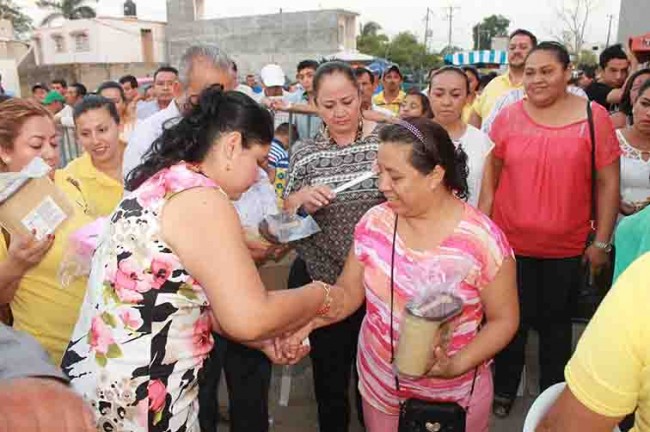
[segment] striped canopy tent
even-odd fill
[[[480,51],[461,52],[447,55],[444,57],[445,63],[458,66],[469,65],[489,64],[498,65],[507,65],[507,52],[500,50],[484,50]]]

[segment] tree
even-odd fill
[[[596,5],[596,0],[567,0],[563,2],[563,7],[557,10],[557,15],[563,26],[562,37],[560,38],[567,46],[571,54],[578,55],[582,50],[584,43],[584,38],[591,10],[595,9]]]
[[[589,50],[581,50],[579,55],[576,60],[575,64],[583,66],[596,66],[598,63],[598,59],[596,55],[593,51]]]
[[[502,15],[491,15],[491,16],[484,18],[482,22],[475,25],[472,29],[472,35],[474,43],[474,50],[489,50],[491,47],[491,42],[493,37],[504,37],[508,35],[508,29],[510,24],[510,20]]]
[[[385,34],[380,33],[381,27],[377,22],[370,21],[362,26],[360,34],[357,38],[357,48],[360,52],[377,57],[385,57],[389,41],[389,39]]]
[[[457,53],[463,51],[462,48],[455,46],[446,46],[441,50],[440,55],[444,57],[444,56]]]
[[[419,43],[416,36],[410,32],[402,32],[393,37],[393,38],[390,42],[389,52],[390,61],[405,66],[410,67],[419,66],[423,58],[425,53],[423,44]]]
[[[17,35],[22,37],[32,29],[32,21],[30,17],[24,14],[19,6],[15,4],[14,0],[0,0],[0,19],[6,19],[11,22]]]
[[[58,18],[62,18],[70,20],[93,18],[96,16],[96,12],[94,8],[85,4],[86,0],[40,0],[36,3],[38,7],[51,10],[52,12],[42,20],[42,25],[46,25]],[[90,0],[96,2],[99,0]]]
[[[424,44],[419,42],[414,34],[410,32],[401,32],[394,36],[391,40],[388,46],[386,58],[393,63],[398,63],[401,67],[403,72],[410,74],[417,81],[426,76],[427,71],[434,67],[442,65],[440,56],[428,52]]]

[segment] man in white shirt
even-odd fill
[[[202,90],[212,85],[219,84],[226,90],[233,90],[235,85],[232,72],[232,62],[227,55],[215,47],[203,46],[193,46],[186,51],[181,61],[181,69],[179,73],[179,78],[174,85],[173,91],[174,99],[165,108],[142,121],[137,124],[129,139],[129,143],[125,150],[123,162],[123,175],[125,179],[132,170],[143,162],[144,156],[150,149],[155,140],[162,134],[163,128],[168,121],[173,125],[173,119],[180,117],[183,110],[192,103],[196,103]]]
[[[179,72],[176,68],[168,66],[162,66],[155,71],[154,76],[154,81],[153,86],[155,99],[147,102],[141,101],[136,104],[136,115],[139,121],[146,119],[152,115],[161,111],[168,107],[172,102],[175,95],[175,90],[178,85]]]
[[[260,74],[261,80],[263,87],[263,92],[257,95],[257,101],[260,103],[273,110],[274,120],[274,128],[276,128],[281,124],[289,121],[289,114],[275,109],[276,104],[285,104],[289,102],[290,98],[290,94],[283,89],[286,82],[286,75],[280,66],[276,64],[267,64],[261,69]]]

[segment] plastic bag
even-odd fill
[[[279,213],[277,198],[274,188],[265,172],[260,169],[257,182],[242,195],[239,200],[233,203],[238,213],[241,223],[245,230],[248,237],[252,239],[261,238],[258,228],[265,217]]]
[[[64,253],[64,257],[60,265],[58,275],[61,285],[65,288],[69,287],[74,280],[81,277],[88,277],[90,273],[92,258],[98,246],[101,237],[109,223],[109,218],[102,217],[72,233],[69,238],[67,248]]]
[[[468,276],[470,269],[470,263],[463,259],[451,259],[445,258],[443,263],[439,258],[434,258],[425,263],[420,262],[412,266],[409,272],[413,285],[421,288],[405,307],[413,315],[444,322],[458,315],[462,311],[463,301],[458,294],[459,285]]]
[[[260,231],[271,241],[284,244],[303,239],[320,232],[320,228],[314,219],[310,216],[301,216],[297,214],[283,213],[278,214],[268,215],[260,224]]]

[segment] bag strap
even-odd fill
[[[589,129],[591,145],[591,196],[590,217],[591,229],[595,230],[596,225],[597,203],[597,194],[596,190],[597,186],[596,184],[597,180],[596,159],[596,147],[595,130],[591,102],[587,102],[587,118]]]
[[[398,216],[396,213],[395,218],[392,245],[391,257],[390,278],[390,338],[391,360],[391,364],[394,364],[395,359],[394,340],[394,327],[393,323],[394,311],[394,267],[396,248],[396,244],[398,221]],[[469,394],[467,406],[464,410],[468,411],[469,407],[475,388],[479,366],[477,366],[474,371],[471,389]],[[395,387],[398,393],[400,390],[399,377],[397,373],[394,374],[395,383]]]

